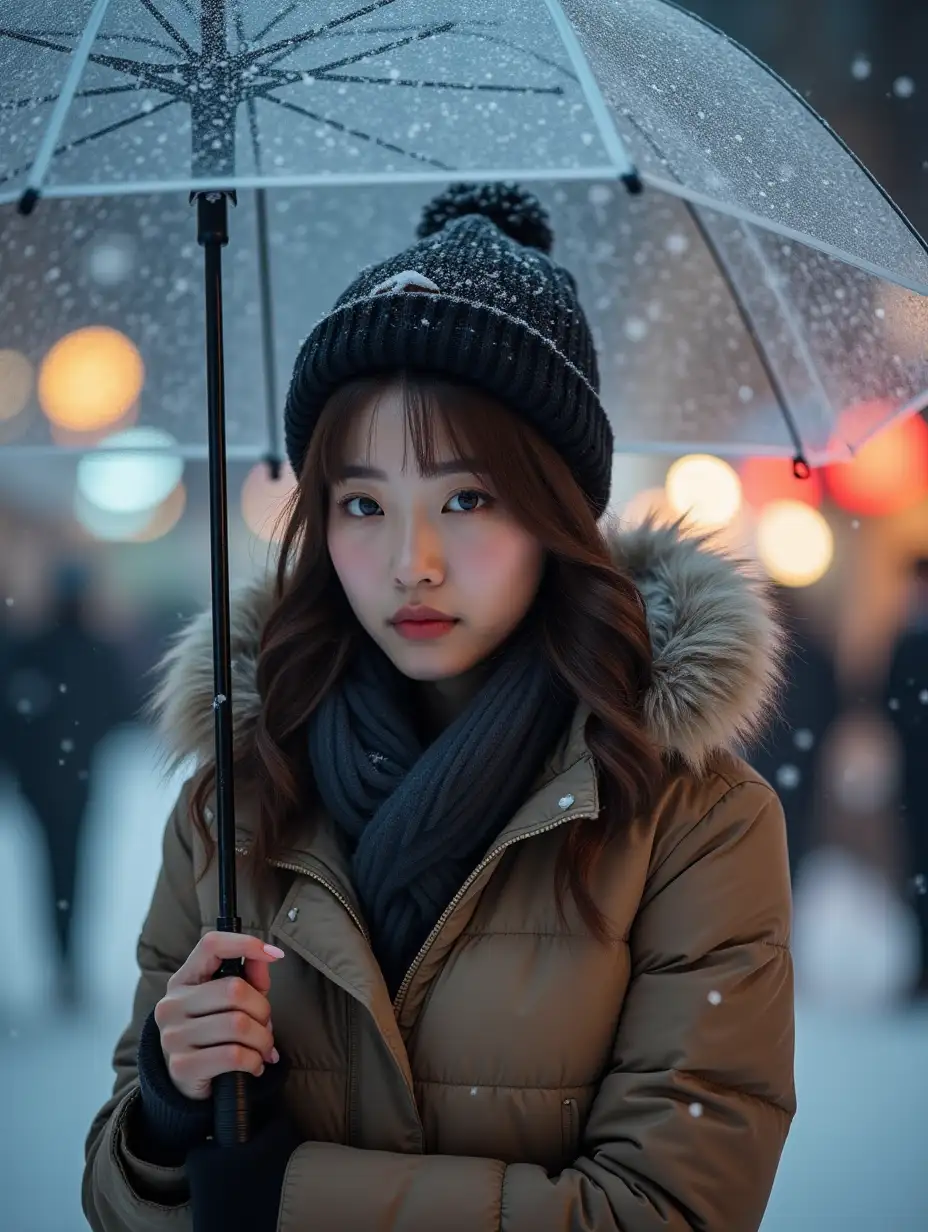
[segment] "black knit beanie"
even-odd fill
[[[365,269],[308,336],[298,355],[285,407],[285,445],[294,472],[299,476],[315,424],[328,397],[346,380],[405,369],[458,380],[479,387],[528,421],[564,458],[598,517],[609,502],[613,440],[610,424],[598,396],[599,374],[591,333],[578,299],[574,277],[550,258],[553,236],[546,211],[535,197],[516,186],[456,184],[427,205],[417,232],[420,241],[386,262]]]

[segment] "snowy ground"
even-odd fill
[[[83,867],[95,871],[85,879],[78,933],[94,1011],[65,1021],[48,1014],[51,938],[36,889],[44,872],[27,816],[8,787],[0,782],[0,890],[5,928],[3,995],[0,999],[0,1224],[5,1232],[76,1232],[85,1226],[79,1199],[84,1137],[94,1113],[110,1092],[112,1077],[109,1061],[112,1046],[128,1015],[135,978],[135,944],[160,861],[161,831],[176,785],[158,781],[151,747],[143,734],[127,732],[116,737],[103,758]],[[762,1232],[914,1232],[925,1228],[928,1199],[928,1011],[860,1012],[804,1002],[799,1011],[797,1077],[800,1109],[786,1150]]]

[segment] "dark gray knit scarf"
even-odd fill
[[[352,854],[352,877],[372,934],[373,948],[393,996],[422,944],[458,889],[485,855],[490,844],[525,799],[555,741],[568,724],[575,701],[556,679],[532,634],[522,635],[497,654],[490,677],[463,713],[430,744],[424,746],[411,719],[411,686],[373,642],[366,640],[340,684],[328,694],[309,722],[309,752],[321,799],[346,838]]]

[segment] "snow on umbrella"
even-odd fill
[[[63,19],[56,0],[25,0],[0,26],[0,203],[11,206],[0,233],[0,344],[36,362],[63,329],[107,320],[135,331],[146,369],[142,421],[170,431],[182,453],[202,448],[201,417],[190,414],[201,390],[208,408],[214,609],[221,927],[235,927],[225,463],[227,451],[258,452],[268,424],[275,456],[279,385],[302,337],[358,269],[408,245],[416,213],[437,184],[459,179],[534,181],[550,206],[563,260],[575,270],[600,350],[604,396],[620,450],[679,451],[692,447],[793,456],[797,468],[846,457],[884,423],[924,406],[928,384],[928,249],[862,166],[796,94],[727,37],[664,0],[471,0],[465,10],[452,0],[321,0],[311,7],[281,0],[74,0]],[[185,221],[187,193],[194,199],[207,270],[205,304],[194,289],[192,232]],[[228,202],[237,204],[226,300],[235,306],[223,333],[220,251],[227,242]],[[217,1134],[225,1142],[242,1133],[243,1084],[237,1083],[235,1114]],[[120,244],[138,244],[137,272],[119,282]],[[16,448],[46,446],[48,429],[36,416]],[[107,259],[86,249],[109,232]]]

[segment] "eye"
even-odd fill
[[[344,510],[347,516],[355,518],[368,518],[382,513],[380,506],[374,499],[364,495],[346,496],[338,501],[339,506]]]
[[[488,494],[476,489],[464,489],[454,494],[447,503],[446,508],[450,508],[450,512],[473,512],[488,505],[493,499]],[[458,508],[453,508],[454,502],[458,502]]]

